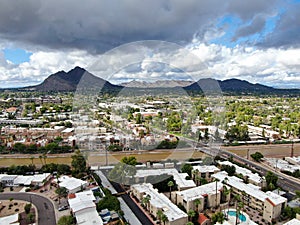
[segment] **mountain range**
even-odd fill
[[[222,81],[209,78],[207,79],[201,79],[197,82],[177,80],[166,80],[150,82],[133,81],[119,85],[115,85],[90,73],[81,67],[76,67],[68,72],[60,71],[49,76],[41,84],[34,86],[19,88],[18,90],[49,92],[63,92],[74,91],[79,87],[93,87],[97,88],[101,87],[101,91],[106,92],[118,92],[124,88],[129,89],[143,89],[147,88],[158,89],[163,88],[171,89],[180,87],[189,92],[199,93],[202,89],[199,87],[206,87],[217,81],[223,93],[238,94],[285,94],[289,95],[300,94],[300,89],[278,89],[260,84],[254,84],[247,81],[236,79],[230,79]]]

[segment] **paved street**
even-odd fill
[[[142,225],[142,224],[135,215],[125,202],[121,197],[118,197],[119,203],[120,201],[121,209],[124,213],[124,217],[130,224],[135,225]]]
[[[56,219],[55,214],[54,207],[51,201],[48,199],[42,196],[34,194],[26,193],[1,193],[0,196],[0,200],[8,200],[9,198],[13,198],[17,200],[21,200],[31,202],[36,206],[38,213],[38,224],[41,225],[56,225]]]

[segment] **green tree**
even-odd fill
[[[259,152],[255,152],[255,153],[250,155],[255,161],[260,162],[262,158],[264,158],[263,154]]]
[[[195,218],[196,212],[194,210],[190,210],[187,212],[189,220],[190,222],[194,216]]]
[[[193,168],[191,164],[187,164],[187,163],[183,165],[181,169],[182,174],[183,173],[187,173],[191,178],[192,176],[192,172]]]
[[[171,194],[172,188],[174,185],[173,181],[169,181],[167,185],[168,185],[170,191],[169,192],[169,197],[171,200]]]
[[[270,171],[268,171],[265,176],[266,182],[269,188],[269,189],[273,189],[276,188],[278,179],[278,176],[273,173]]]
[[[24,206],[24,210],[26,214],[29,214],[32,206],[31,204],[27,204]]]
[[[57,225],[75,225],[74,220],[75,219],[71,216],[62,216],[58,221]]]
[[[218,222],[222,224],[224,222],[225,218],[224,214],[221,212],[216,212],[216,213],[212,215],[212,223],[215,224]]]
[[[194,203],[196,207],[196,212],[199,212],[199,205],[201,204],[201,200],[200,199],[196,199],[194,202]]]
[[[71,165],[73,169],[73,171],[76,175],[77,174],[81,173],[86,172],[87,167],[86,160],[82,154],[79,150],[76,150],[74,155],[71,156],[72,160]]]
[[[126,156],[122,158],[121,161],[123,163],[128,165],[135,166],[137,165],[137,161],[136,157],[132,156],[126,157]]]

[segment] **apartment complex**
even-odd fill
[[[177,204],[181,204],[187,211],[191,210],[198,211],[203,211],[204,209],[216,207],[220,205],[222,193],[223,185],[221,182],[213,182],[207,184],[186,190],[176,192],[176,198],[175,200]]]
[[[179,225],[186,224],[188,221],[188,215],[181,210],[174,204],[162,193],[158,193],[158,191],[157,190],[153,188],[152,184],[146,183],[142,183],[144,184],[136,184],[131,186],[131,191],[134,196],[141,202],[142,202],[145,197],[148,196],[150,200],[149,201],[149,206],[147,207],[150,213],[156,218],[158,218],[158,211],[162,211],[165,216],[167,217],[167,222],[166,220],[165,225]]]
[[[279,195],[272,192],[264,192],[260,190],[260,187],[252,184],[246,184],[240,179],[236,177],[232,176],[228,176],[226,172],[223,171],[213,175],[212,176],[227,185],[231,188],[233,193],[241,196],[243,203],[263,213],[263,217],[266,221],[270,222],[274,219],[278,218],[283,210],[287,204],[287,199]]]

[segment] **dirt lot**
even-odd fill
[[[222,147],[222,149],[227,150],[228,150],[237,154],[244,157],[247,157],[247,152],[249,149],[249,156],[257,151],[262,153],[265,157],[269,157],[280,158],[288,156],[292,155],[291,154],[292,144],[270,144],[266,145],[256,145],[238,146]],[[294,156],[299,156],[300,154],[300,144],[298,143],[293,145],[294,152]]]

